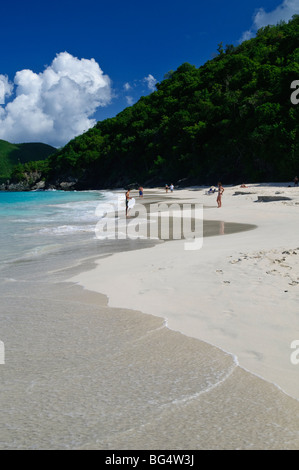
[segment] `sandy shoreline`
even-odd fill
[[[299,403],[275,386],[273,382],[292,396],[297,397],[299,365],[290,364],[291,342],[298,337],[298,269],[297,216],[299,197],[299,189],[260,187],[247,190],[269,195],[283,190],[293,199],[268,203],[256,203],[258,194],[235,195],[235,188],[226,188],[222,210],[216,208],[215,195],[206,197],[204,189],[181,190],[169,195],[170,202],[198,201],[204,204],[204,244],[201,250],[184,251],[184,240],[163,241],[151,240],[97,240],[91,232],[61,239],[54,234],[47,239],[47,251],[14,260],[3,266],[0,275],[1,313],[1,338],[5,343],[5,365],[1,366],[1,410],[0,449],[160,449],[299,449]],[[144,203],[166,199],[165,191],[146,190]],[[38,232],[29,242],[38,248],[43,240]],[[127,224],[122,219],[121,230]]]
[[[98,260],[96,268],[68,279],[89,290],[105,294],[109,300],[109,306],[140,311],[166,319],[168,328],[213,345],[233,355],[241,367],[277,386],[290,396],[299,399],[299,366],[292,363],[290,359],[292,352],[291,343],[299,338],[298,300],[299,296],[299,266],[297,261],[299,253],[298,220],[299,188],[290,187],[286,184],[260,184],[242,189],[238,186],[225,188],[222,208],[217,210],[216,195],[207,195],[204,188],[192,188],[168,194],[171,201],[196,202],[204,204],[204,220],[211,220],[256,225],[257,229],[233,234],[205,238],[202,249],[195,251],[184,251],[184,240],[178,240],[137,251],[116,253],[110,257]],[[145,201],[150,201],[152,197],[165,199],[165,191],[158,190],[145,190]],[[284,198],[268,202],[257,201],[262,197]]]

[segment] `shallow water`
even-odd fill
[[[26,222],[32,236],[15,236],[19,251],[6,258],[0,273],[0,338],[5,344],[5,365],[0,365],[1,385],[0,402],[1,416],[0,449],[254,449],[299,449],[299,403],[284,394],[274,386],[242,370],[234,357],[212,346],[168,329],[163,319],[124,309],[108,308],[105,296],[88,291],[64,281],[79,272],[93,268],[93,261],[101,256],[111,256],[115,251],[142,248],[156,242],[145,240],[97,240],[92,231],[76,231],[70,236],[54,231],[60,224],[61,212],[57,220],[44,222],[43,228],[50,228],[46,235],[40,231],[40,225]],[[64,224],[76,225],[71,217]],[[81,216],[76,209],[76,218]]]

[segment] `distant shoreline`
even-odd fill
[[[87,187],[83,189],[76,189],[73,182],[68,181],[62,182],[58,185],[50,185],[46,186],[44,182],[39,182],[32,184],[25,181],[22,181],[18,183],[0,183],[0,192],[13,192],[42,191],[60,190],[61,191],[111,191],[115,192],[124,191],[130,186],[134,192],[138,190],[138,184],[129,184],[126,186],[121,187],[117,186],[99,188],[98,186],[93,188]],[[293,181],[288,182],[270,182],[254,183],[246,185],[244,189],[241,184],[229,184],[224,186],[231,188],[235,188],[236,191],[243,191],[247,189],[258,187],[275,187],[279,188],[283,187],[288,188],[295,187]],[[211,185],[182,185],[180,184],[175,186],[175,192],[180,191],[197,191],[209,189]],[[146,191],[165,191],[165,185],[157,186],[153,185],[146,188]]]

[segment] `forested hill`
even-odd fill
[[[57,149],[49,145],[41,143],[29,143],[13,144],[3,140],[0,140],[0,184],[7,180],[11,178],[12,171],[15,166],[24,164],[28,162],[41,161],[46,159],[51,154]]]
[[[165,184],[186,178],[186,182],[193,184],[215,184],[219,179],[225,184],[247,181],[290,181],[299,171],[299,105],[291,104],[291,83],[299,78],[299,16],[297,15],[289,22],[260,29],[255,38],[236,46],[219,44],[217,56],[198,68],[187,63],[183,64],[174,72],[170,72],[151,95],[141,98],[135,105],[127,108],[115,117],[101,122],[84,134],[72,140],[63,148],[50,157],[50,168],[48,179],[53,181],[68,176],[78,178],[77,189],[123,186],[135,181],[141,184]]]

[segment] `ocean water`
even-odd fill
[[[0,258],[2,262],[8,262],[14,259],[30,257],[32,255],[37,255],[43,252],[57,249],[61,246],[71,245],[74,240],[74,235],[87,235],[90,239],[94,233],[95,225],[98,219],[95,213],[97,207],[104,203],[115,201],[115,196],[109,192],[84,191],[80,192],[48,191],[33,191],[31,192],[0,192],[0,215],[1,219],[0,248]]]
[[[75,273],[92,269],[94,261],[123,250],[135,250],[149,247],[160,241],[138,240],[98,240],[95,235],[95,227],[104,204],[115,202],[119,195],[109,192],[50,192],[0,193],[0,213],[1,217],[0,250],[1,267],[0,272],[0,341],[5,345],[5,363],[0,365],[0,449],[242,449],[299,449],[299,406],[297,401],[285,395],[274,386],[241,369],[236,358],[210,345],[169,330],[162,318],[128,310],[110,308],[106,297],[67,282]],[[209,235],[222,233],[217,224]]]

